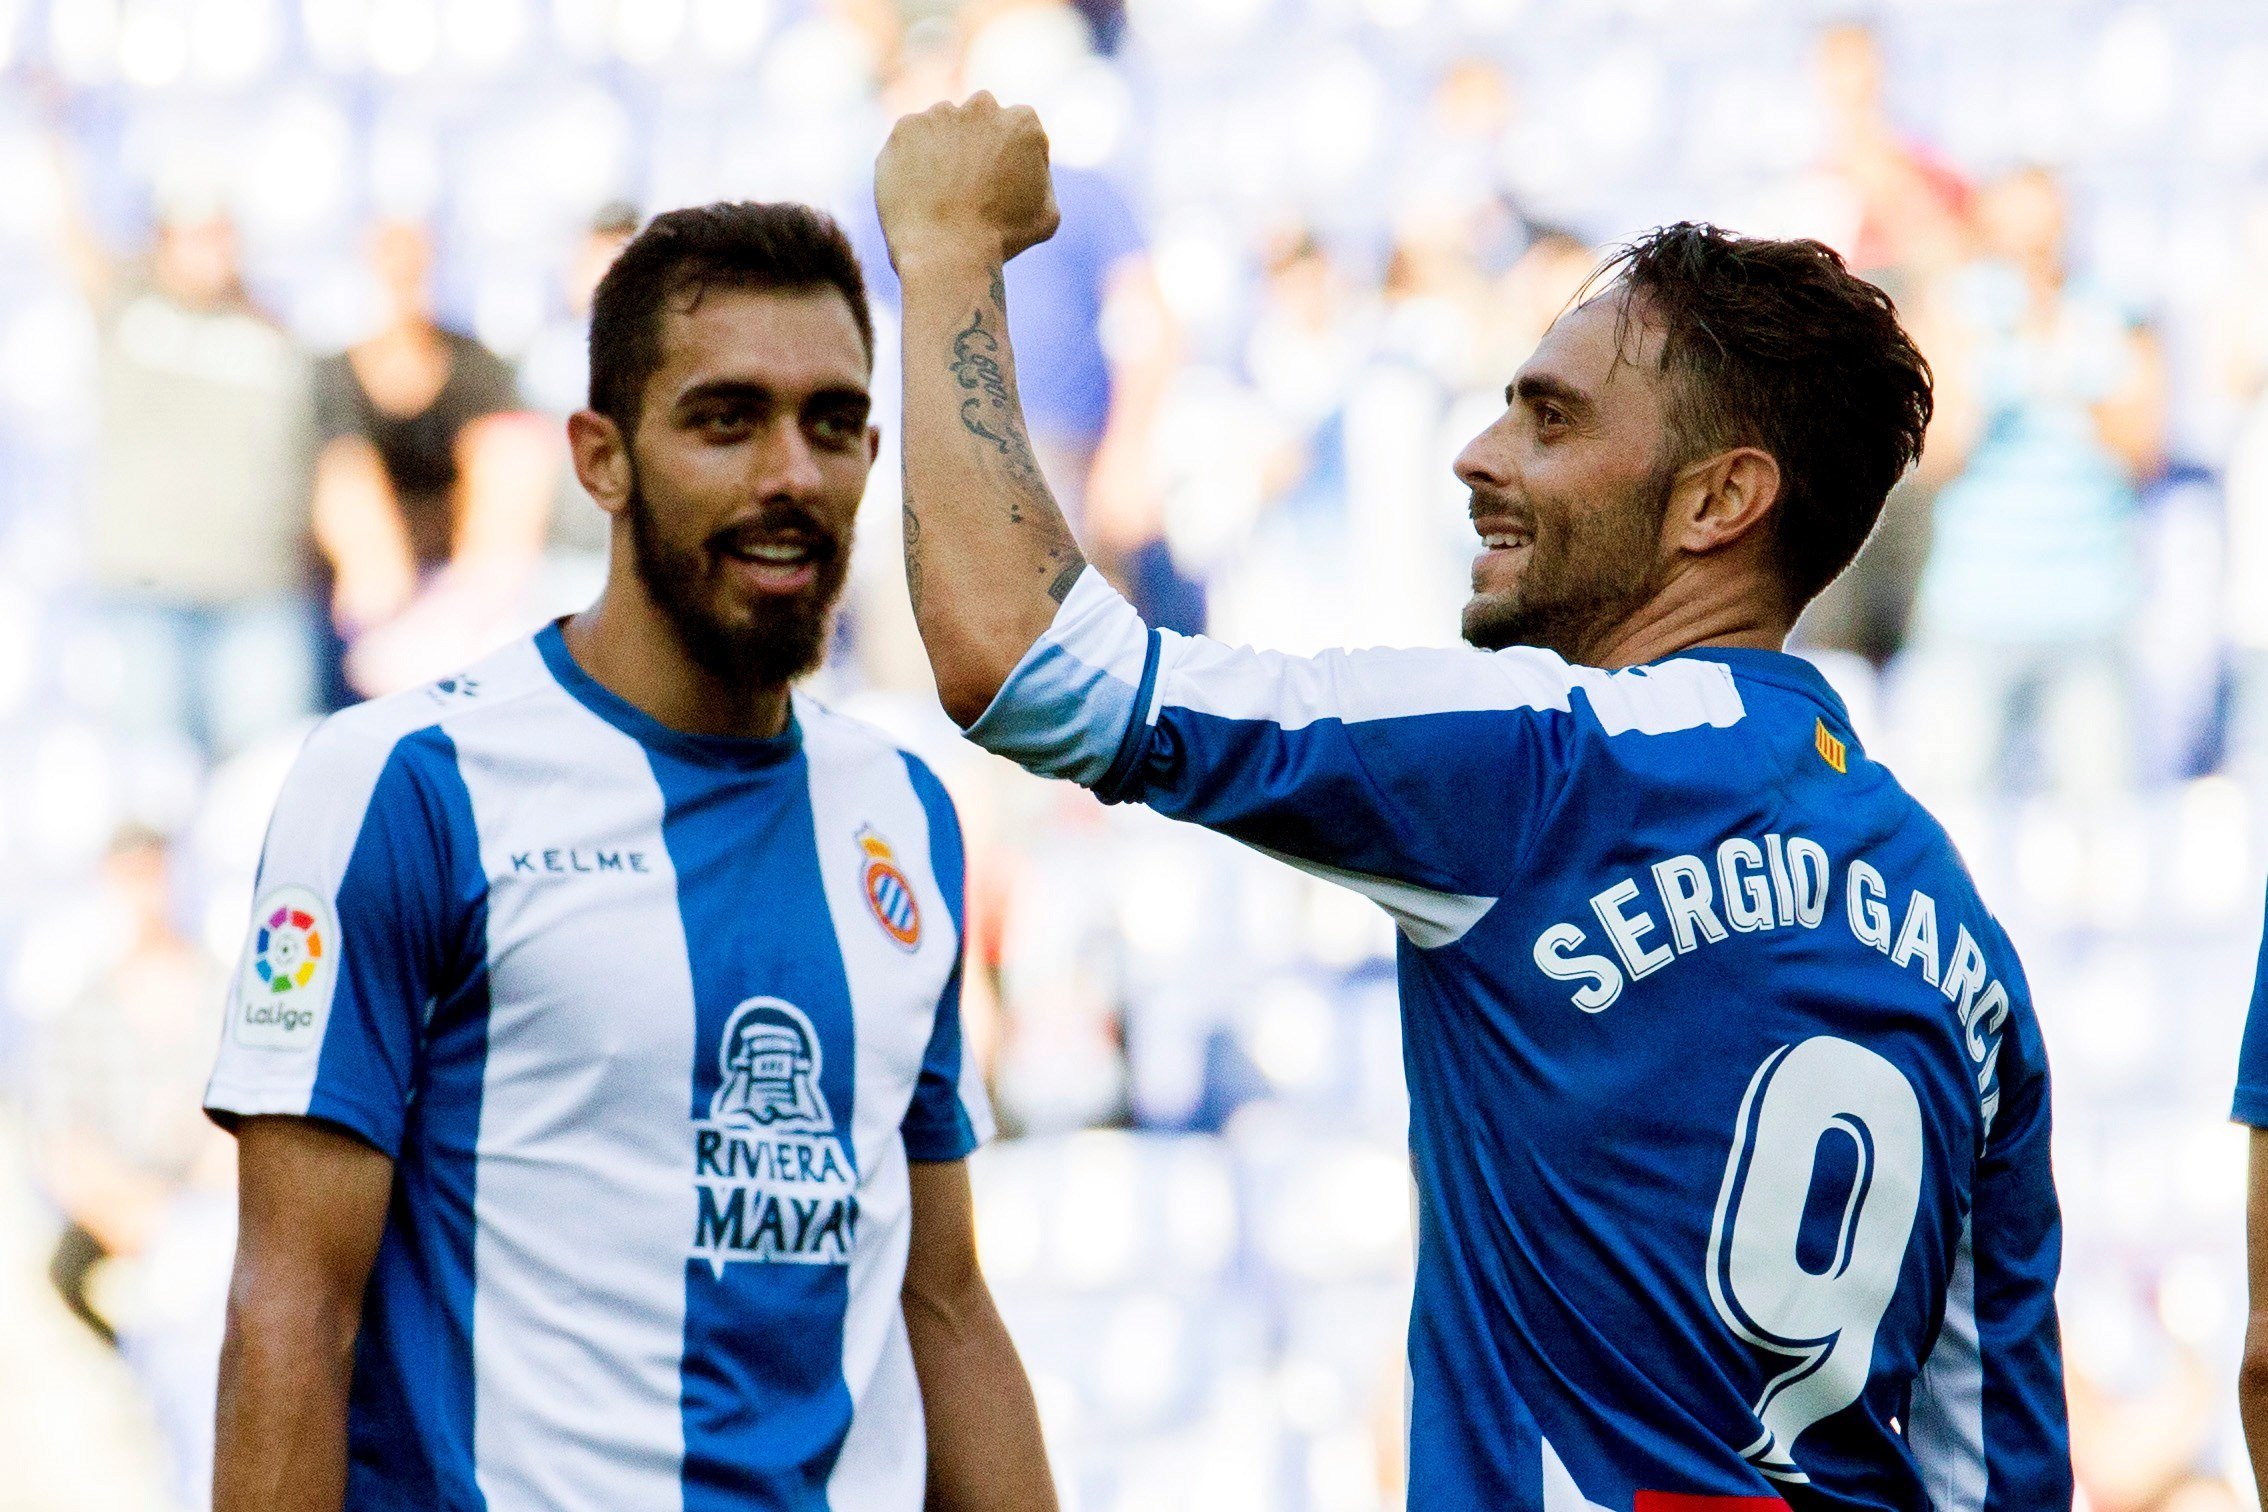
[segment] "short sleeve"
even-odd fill
[[[449,994],[466,972],[478,865],[472,858],[470,806],[447,735],[431,726],[390,741],[370,737],[366,710],[355,710],[318,730],[292,770],[271,821],[244,946],[228,991],[220,1051],[204,1100],[207,1112],[226,1128],[246,1116],[283,1113],[337,1124],[390,1156],[398,1155],[430,1005]]]
[[[2268,930],[2264,930],[2260,959],[2240,1050],[2236,1085],[2232,1112],[2235,1121],[2257,1128],[2268,1128]]]
[[[453,371],[447,388],[448,422],[452,433],[486,416],[514,411],[521,407],[515,378],[509,366],[485,345],[468,337],[458,337],[452,340]]]
[[[901,1128],[908,1159],[916,1161],[961,1160],[992,1135],[993,1123],[979,1068],[965,1050],[961,1019],[961,997],[967,951],[964,848],[956,813],[941,784],[925,765],[908,755],[909,776],[929,818],[932,868],[959,941],[955,963],[938,1001],[914,1092]]]
[[[344,353],[336,353],[323,358],[314,364],[310,372],[314,440],[319,447],[339,439],[367,437],[368,429],[361,398],[348,358]]]

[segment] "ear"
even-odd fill
[[[1760,448],[1739,446],[1682,469],[1673,490],[1668,526],[1674,547],[1695,555],[1711,554],[1747,540],[1765,541],[1762,528],[1781,498],[1781,472],[1775,457]]]
[[[632,489],[634,471],[625,436],[613,419],[588,409],[575,412],[566,420],[574,467],[579,481],[599,507],[611,515],[619,514],[626,504]]]

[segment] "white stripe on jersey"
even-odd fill
[[[1543,1512],[1609,1512],[1606,1508],[1586,1498],[1548,1439],[1539,1436],[1543,1503]]]
[[[1989,1470],[1984,1439],[1984,1389],[1982,1356],[1975,1306],[1975,1273],[1972,1240],[1973,1215],[1965,1218],[1947,1290],[1944,1320],[1937,1340],[1914,1383],[1906,1434],[1930,1504],[1939,1512],[1981,1512],[1987,1496]]]
[[[513,855],[556,846],[569,809],[576,843],[646,852],[652,872],[608,878],[613,895],[605,931],[557,927],[578,896],[570,886],[491,888],[488,939],[491,1002],[477,1165],[474,1320],[476,1474],[491,1512],[679,1506],[683,1432],[680,1404],[687,1237],[695,1227],[695,1190],[688,1178],[688,1075],[694,1060],[694,1000],[674,870],[662,834],[664,803],[642,746],[560,693],[452,724],[461,772],[472,800],[486,875],[511,877]],[[591,778],[567,795],[528,789],[523,774],[553,764],[564,749]],[[573,1254],[561,1254],[563,1215],[572,1215]]]
[[[1308,658],[1261,652],[1161,631],[1160,669],[1149,721],[1169,706],[1228,719],[1266,721],[1289,731],[1329,718],[1351,724],[1447,713],[1528,710],[1568,713],[1573,692],[1581,689],[1606,734],[1656,734],[1739,723],[1744,708],[1729,669],[1717,662],[1689,659],[1612,672],[1569,664],[1549,651],[1525,647],[1489,652],[1468,648],[1332,650]]]
[[[1458,942],[1500,901],[1494,897],[1450,893],[1321,863],[1246,842],[1254,850],[1325,881],[1344,886],[1372,900],[1388,913],[1404,936],[1421,949],[1438,949]]]

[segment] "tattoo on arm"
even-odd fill
[[[904,558],[909,597],[914,611],[918,615],[922,607],[924,591],[924,566],[921,549],[921,524],[909,497],[902,506]]]
[[[961,405],[961,420],[966,432],[990,444],[1006,465],[1012,487],[1008,498],[1011,522],[1021,523],[1025,493],[1046,487],[1008,389],[1005,371],[998,360],[999,338],[986,327],[984,310],[973,311],[969,326],[956,336],[949,371],[968,396]]]
[[[1057,536],[1046,552],[1052,571],[1048,594],[1059,605],[1068,595],[1087,563],[1054,508],[1001,360],[1001,333],[1005,328],[1005,279],[995,271],[990,287],[991,311],[980,306],[972,312],[968,325],[954,336],[947,370],[965,395],[959,411],[964,432],[989,446],[1007,472],[1009,523],[1025,524],[1027,508],[1034,514],[1033,523]],[[917,609],[920,603],[916,544],[920,527],[908,509],[907,566]]]

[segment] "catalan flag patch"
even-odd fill
[[[1822,720],[1817,720],[1815,732],[1815,747],[1822,758],[1838,773],[1847,772],[1847,752],[1845,744],[1832,733]]]

